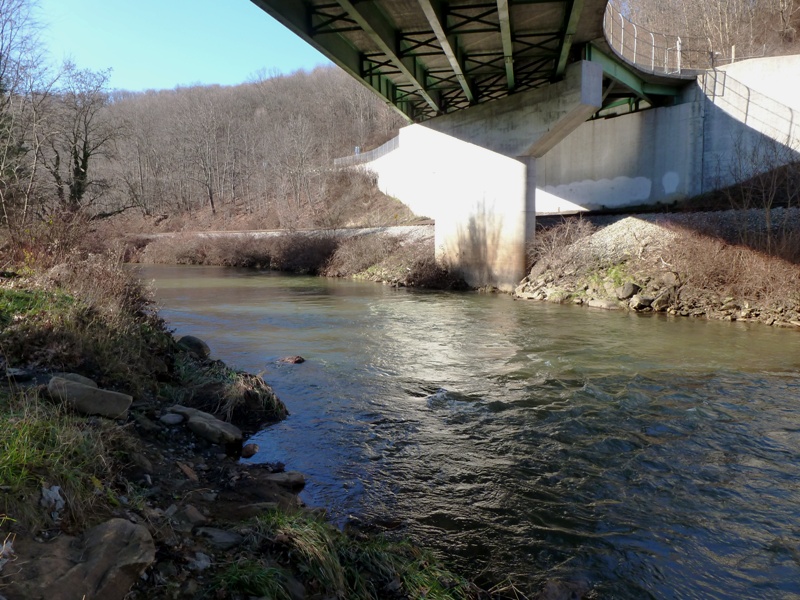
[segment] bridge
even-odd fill
[[[436,258],[462,273],[470,284],[512,288],[525,273],[525,245],[533,238],[536,215],[674,202],[751,176],[759,166],[735,175],[731,170],[743,152],[752,154],[769,140],[791,150],[781,160],[796,158],[797,122],[794,109],[772,99],[774,88],[756,103],[757,91],[729,76],[739,65],[714,70],[712,50],[706,41],[650,32],[632,23],[608,0],[251,0],[377,94],[409,121],[396,140],[370,153],[338,161],[339,166],[360,164],[376,173],[380,188],[436,222]]]

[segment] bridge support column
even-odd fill
[[[527,262],[527,247],[534,241],[536,225],[536,185],[537,181],[536,174],[537,159],[531,156],[525,156],[518,159],[525,165],[525,202],[523,214],[523,221],[525,224],[525,238],[526,260]]]
[[[534,237],[536,206],[536,159],[555,146],[600,107],[602,92],[602,67],[584,61],[570,66],[563,81],[434,119],[421,125],[411,125],[400,130],[398,148],[364,166],[377,174],[379,189],[405,203],[416,213],[436,220],[436,259],[474,286],[492,286],[512,291],[526,273],[526,246]]]

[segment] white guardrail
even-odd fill
[[[399,147],[399,135],[380,146],[370,151],[365,152],[345,157],[334,159],[334,168],[343,168],[367,163],[372,161],[385,155]]]
[[[710,41],[700,38],[668,35],[651,31],[630,21],[611,1],[607,3],[604,17],[603,26],[606,39],[610,47],[624,60],[642,71],[658,75],[675,76],[694,76],[696,72],[712,68],[713,56]]]

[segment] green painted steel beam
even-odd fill
[[[417,116],[411,103],[398,101],[398,87],[389,77],[378,73],[365,75],[365,57],[342,36],[334,33],[314,35],[311,30],[311,11],[305,1],[286,2],[281,0],[250,0],[257,6],[323,54],[353,77],[381,96],[387,103],[409,121],[415,121]]]
[[[555,75],[557,78],[563,76],[566,68],[568,58],[572,45],[573,38],[576,33],[581,13],[583,9],[584,0],[570,0],[566,3],[564,25],[561,35],[559,54]]]
[[[400,37],[398,30],[393,26],[373,3],[361,3],[357,5],[350,0],[335,0],[370,38],[395,67],[399,70],[408,82],[425,101],[436,114],[441,112],[439,103],[432,92],[428,90],[426,82],[427,74],[426,70],[412,54],[401,59],[401,49],[398,41]]]
[[[644,81],[631,69],[617,60],[602,52],[590,43],[586,48],[586,54],[587,60],[600,64],[603,68],[605,75],[614,81],[626,87],[639,96],[650,101],[649,96],[655,95],[670,96],[677,96],[680,92],[679,86],[674,86],[659,84],[652,84]],[[684,81],[680,81],[681,86]]]
[[[512,35],[508,0],[497,0],[497,9],[500,26],[505,68],[508,87],[509,92],[513,91],[516,85],[514,69],[513,46],[513,39]]]
[[[455,40],[451,41],[445,32],[444,23],[444,11],[441,3],[437,0],[418,0],[419,3],[455,75],[457,80],[463,91],[465,96],[470,103],[474,102],[475,98],[471,83],[465,74],[464,64],[460,57]]]

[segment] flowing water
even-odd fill
[[[337,523],[352,519],[401,523],[400,533],[438,550],[468,575],[494,579],[507,574],[529,590],[550,579],[588,582],[597,598],[800,598],[800,333],[763,326],[640,315],[519,301],[503,296],[425,292],[362,283],[204,267],[145,267],[142,276],[154,280],[163,315],[178,332],[206,338],[215,356],[243,369],[262,373],[290,409],[291,417],[255,436],[262,450],[253,460],[282,461],[307,475],[306,503],[328,507]],[[278,358],[298,353],[308,360],[300,365],[280,364]]]

